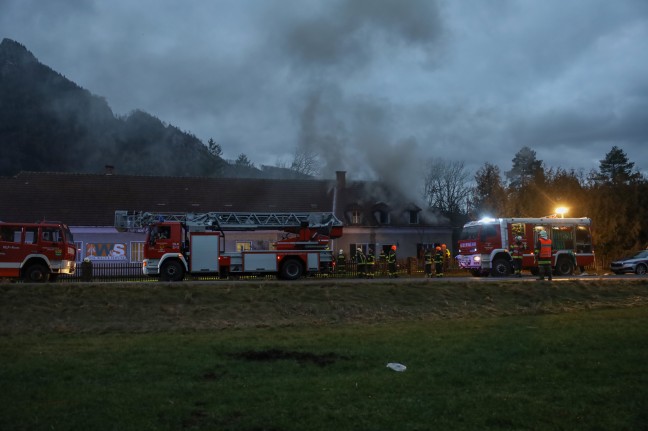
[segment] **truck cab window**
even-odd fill
[[[497,230],[495,226],[493,225],[484,225],[482,228],[480,239],[482,241],[486,241],[487,238],[497,237]]]
[[[0,229],[0,241],[7,242],[12,242],[21,243],[21,235],[22,231],[20,227],[5,226]]]
[[[60,233],[57,229],[49,228],[43,228],[41,237],[43,241],[48,242],[59,242],[61,237]]]

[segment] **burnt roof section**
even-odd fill
[[[60,220],[71,226],[113,226],[115,210],[126,210],[164,212],[188,212],[231,211],[266,212],[282,211],[301,212],[333,211],[333,182],[325,180],[299,180],[181,177],[167,177],[31,172],[22,172],[16,176],[0,178],[0,220],[10,222],[31,222],[44,219]]]

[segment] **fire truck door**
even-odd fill
[[[25,256],[24,250],[21,245],[22,237],[22,230],[20,226],[11,226],[7,225],[0,228],[0,276],[17,276],[19,273],[19,267]]]
[[[55,260],[60,260],[63,256],[63,252],[62,235],[59,229],[54,227],[43,227],[41,230],[41,237],[39,243],[39,251],[44,254],[50,259]]]

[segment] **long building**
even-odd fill
[[[373,251],[376,255],[393,244],[397,245],[399,258],[420,256],[424,247],[443,243],[452,249],[452,228],[446,219],[403,199],[397,191],[391,190],[385,184],[371,181],[348,181],[345,172],[339,170],[335,180],[306,179],[302,180],[140,176],[115,174],[111,169],[104,174],[86,174],[43,172],[22,172],[12,177],[0,177],[0,221],[15,222],[28,222],[40,220],[53,220],[65,222],[71,229],[79,250],[79,261],[87,256],[96,261],[120,261],[137,262],[142,260],[143,232],[119,232],[114,227],[115,210],[183,213],[220,212],[333,212],[345,224],[343,237],[335,240],[331,247],[335,250],[342,249],[352,258],[358,246],[366,252]],[[285,234],[277,231],[248,231],[227,233],[228,250],[268,248]]]

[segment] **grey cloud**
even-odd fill
[[[463,161],[473,171],[488,161],[508,171],[515,152],[524,146],[531,146],[548,167],[593,169],[614,144],[624,149],[640,169],[648,170],[648,152],[642,150],[648,140],[648,58],[644,52],[648,33],[648,2],[642,0],[511,1],[391,0],[231,0],[178,2],[174,0],[96,1],[1,0],[0,27],[4,36],[20,41],[44,63],[106,100],[118,115],[140,108],[206,141],[211,137],[222,144],[227,158],[245,152],[256,165],[288,159],[297,147],[319,150],[326,175],[332,176],[335,170],[346,169],[351,178],[361,176],[412,185],[420,175],[420,162],[432,157]]]

